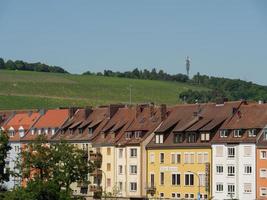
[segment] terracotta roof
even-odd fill
[[[162,124],[158,129],[157,134],[164,133],[164,144],[155,144],[155,136],[147,146],[148,148],[173,147],[177,146],[182,147],[191,147],[204,146],[209,147],[211,142],[200,142],[200,133],[204,131],[210,133],[210,138],[212,138],[214,134],[221,124],[228,118],[233,117],[233,111],[239,107],[242,102],[239,101],[235,102],[227,102],[222,105],[218,105],[214,103],[201,104],[181,105],[175,106],[172,110],[169,116]],[[177,134],[178,132],[183,138],[182,142],[178,143],[174,143],[174,134]],[[196,138],[196,142],[188,142],[187,139],[190,133],[194,133]]]
[[[15,133],[14,137],[10,137],[10,141],[19,141],[23,138],[20,138],[18,131],[20,127],[23,127],[24,131],[25,134],[39,118],[40,116],[40,114],[36,112],[29,112],[27,113],[19,113],[14,115],[3,127],[7,132],[11,127],[14,129]]]
[[[97,135],[92,142],[94,146],[113,145],[115,145],[116,141],[120,139],[120,138],[125,132],[125,131],[133,121],[135,117],[135,111],[133,108],[129,107],[125,107],[123,108],[119,108],[118,110],[102,129],[100,134]]]
[[[161,118],[165,115],[163,115],[161,107],[158,107],[153,105],[139,106],[137,104],[136,108],[136,112],[135,117],[133,121],[117,141],[117,145],[140,145],[141,142],[145,139],[158,128],[161,123],[163,119]],[[126,138],[126,134],[129,132],[135,133],[137,131],[141,132],[141,136],[136,138],[133,134],[133,137],[129,138]],[[166,108],[166,115],[168,111]]]
[[[24,137],[22,139],[23,141],[27,141],[34,140],[38,135],[40,130],[41,132],[41,134],[45,134],[49,140],[55,132],[54,131],[55,131],[63,125],[69,117],[69,110],[67,109],[50,109],[52,110],[47,110],[39,119],[33,126],[32,128],[34,132],[34,134],[32,131],[28,131]],[[52,133],[53,130],[54,133]]]

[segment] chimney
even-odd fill
[[[167,108],[166,104],[161,104],[160,107],[160,113],[161,121],[165,120],[167,116]]]
[[[111,104],[110,106],[109,104],[108,111],[108,117],[111,118],[115,115],[119,108],[121,108],[126,107],[124,105],[120,104]]]
[[[69,110],[69,118],[72,118],[74,115],[77,109],[78,108],[72,107],[70,107]]]
[[[29,111],[28,114],[29,118],[32,114],[32,111]]]
[[[232,109],[232,115],[234,115],[238,110],[238,108],[234,107]]]
[[[93,110],[92,111],[92,107],[86,107],[84,110],[84,116],[85,118],[83,119],[87,119],[90,114],[91,114]]]
[[[44,115],[46,112],[46,110],[45,109],[41,109],[39,112],[40,115]]]

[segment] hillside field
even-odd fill
[[[18,71],[0,70],[0,109],[16,109],[39,108],[51,108],[77,106],[91,106],[104,105],[112,103],[129,103],[129,86],[132,86],[132,103],[142,103],[153,102],[157,104],[165,103],[169,105],[180,103],[179,97],[179,93],[187,89],[198,90],[207,90],[207,88],[181,83],[174,82],[147,80],[141,80],[122,78],[87,75],[76,75],[56,73],[51,73],[24,71]]]

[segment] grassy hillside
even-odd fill
[[[129,103],[129,85],[132,85],[132,102],[136,103],[153,102],[157,104],[166,103],[170,105],[179,103],[179,93],[188,89],[197,90],[207,90],[206,88],[185,84],[173,82],[146,80],[139,80],[122,78],[87,75],[77,75],[54,73],[33,72],[25,71],[16,71],[0,70],[0,109],[11,109],[34,108],[50,108],[62,106],[83,106],[90,105],[94,106],[112,103]]]

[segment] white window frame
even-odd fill
[[[252,169],[252,165],[244,165],[244,174],[247,175],[251,175],[253,173]]]
[[[136,158],[137,156],[137,148],[130,148],[130,157],[132,158]]]
[[[223,193],[224,191],[224,185],[221,181],[220,183],[216,183],[216,192],[219,193]],[[222,190],[217,190],[220,189]]]
[[[260,159],[262,160],[266,160],[267,158],[267,151],[265,150],[261,150],[260,153]],[[265,153],[265,157],[263,156],[264,154],[262,153]]]
[[[228,165],[227,168],[227,176],[230,177],[235,177],[236,173],[236,169],[234,165]]]
[[[232,196],[230,195],[232,194],[234,198],[236,190],[235,184],[229,183],[227,185],[227,192],[228,196]],[[234,190],[233,191],[229,191],[229,186],[232,186]]]
[[[227,157],[228,159],[232,159],[236,157],[236,148],[234,147],[228,147],[227,150]],[[229,150],[232,149],[232,152],[231,153],[235,152],[233,153],[235,154],[229,154]]]
[[[165,160],[165,153],[161,152],[159,154],[159,162],[160,164],[164,164]],[[161,155],[163,155],[163,163],[162,161],[161,157],[162,159]]]
[[[192,173],[185,173],[184,176],[184,186],[188,186],[191,187],[195,185],[195,181],[194,178],[195,180],[195,175]],[[191,176],[189,176],[189,185],[186,185],[186,175],[192,175],[193,177],[193,185],[190,184],[191,180]]]
[[[153,164],[155,163],[155,153],[150,153],[150,163]]]
[[[224,129],[225,130],[221,130],[219,131],[220,135],[220,138],[227,138],[228,136],[228,130]]]
[[[248,132],[248,137],[256,137],[256,129],[249,129]]]
[[[130,182],[130,192],[136,192],[137,190],[137,182]],[[131,187],[134,186],[136,187]]]
[[[244,183],[244,193],[252,193],[252,183]],[[249,186],[250,186],[250,190],[246,190],[246,185]]]
[[[137,165],[130,165],[129,169],[130,168],[129,170],[131,175],[136,175],[137,173]]]
[[[171,185],[174,186],[180,186],[181,185],[181,173],[177,172],[173,172],[171,175]],[[180,182],[179,180],[180,183],[178,185],[177,182],[177,178],[178,174],[180,178]],[[175,177],[175,184],[173,184],[173,174]]]
[[[265,178],[266,180],[267,176],[267,168],[260,168],[260,172],[259,177],[261,178]],[[265,173],[266,175],[264,177],[262,173]],[[266,171],[264,172],[261,171]]]
[[[263,197],[267,197],[267,187],[260,187],[260,196]],[[265,194],[263,194],[263,190],[265,190]]]
[[[221,165],[216,165],[216,174],[221,175],[223,174],[224,170],[224,166],[220,164]],[[220,170],[221,168],[222,170],[223,171]],[[219,173],[218,171],[219,168]],[[220,173],[220,171],[221,171],[221,172]]]
[[[235,129],[234,132],[234,137],[236,138],[240,138],[241,136],[242,130],[240,129]]]

